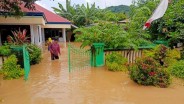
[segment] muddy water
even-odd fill
[[[31,66],[31,70],[29,80],[25,82],[23,79],[11,80],[4,80],[0,79],[0,104],[175,104],[173,103],[180,104],[184,104],[184,86],[182,86],[180,82],[173,84],[168,88],[164,89],[163,88],[151,87],[140,86],[131,81],[126,73],[118,72],[113,72],[107,71],[105,67],[97,68],[86,68],[79,70],[74,71],[71,73],[68,72],[67,48],[62,48],[62,54],[58,60],[51,61],[49,52],[45,50],[43,54],[43,59],[41,63],[37,65]]]

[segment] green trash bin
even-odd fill
[[[96,67],[104,66],[104,43],[93,43],[91,47],[91,66]]]

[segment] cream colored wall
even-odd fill
[[[20,18],[10,17],[5,18],[5,17],[0,16],[0,24],[5,25],[9,24],[14,25],[34,25],[32,24],[41,25],[45,25],[45,21],[43,17],[41,16],[35,16],[37,17],[29,16],[25,16]]]
[[[31,39],[31,43],[39,45],[40,44],[45,41],[41,41],[44,39],[44,33],[41,32],[45,32],[40,29],[43,28],[58,28],[62,29],[63,37],[65,37],[60,40],[63,40],[66,44],[66,28],[71,28],[71,24],[45,24],[46,22],[42,16],[34,16],[36,17],[30,16],[25,16],[21,18],[9,17],[5,18],[5,17],[0,16],[0,25],[30,25]],[[39,37],[42,40],[40,41],[39,42]]]

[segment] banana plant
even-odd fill
[[[93,23],[93,22],[96,18],[97,9],[95,5],[95,3],[91,5],[91,6],[90,8],[89,4],[88,2],[86,7],[83,3],[81,6],[78,6],[77,11],[77,19],[83,19],[84,20],[83,24],[84,23],[83,25],[88,25],[92,23]]]
[[[72,22],[75,21],[73,19],[76,14],[75,6],[71,6],[70,0],[66,0],[66,10],[62,4],[58,3],[59,7],[59,8],[52,7],[55,13],[65,18],[66,18]]]
[[[88,25],[92,23],[94,23],[92,22],[96,19],[95,15],[96,17],[97,10],[95,6],[95,3],[90,6],[92,7],[90,7],[88,2],[86,7],[84,4],[80,5],[75,5],[71,6],[71,4],[70,0],[66,0],[66,10],[62,4],[58,3],[59,7],[60,8],[51,7],[53,8],[55,13],[65,18],[66,18],[75,24],[75,25],[80,26]]]

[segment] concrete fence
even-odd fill
[[[121,50],[105,50],[105,55],[111,54],[112,52],[116,52],[120,54],[124,57],[127,58],[129,64],[130,63],[134,63],[136,59],[142,57],[143,51],[143,49],[135,50],[131,49],[133,50],[123,49]]]
[[[143,52],[144,50],[148,50],[152,48],[141,48],[137,50],[130,49],[132,50],[128,49],[123,49],[115,50],[111,49],[107,50],[106,48],[105,53],[105,55],[111,54],[112,52],[116,52],[120,54],[124,57],[127,58],[129,64],[130,63],[135,63],[135,61],[138,57],[139,58],[143,57]],[[174,48],[177,49],[179,51],[183,50],[183,47],[179,47],[181,48]]]
[[[7,58],[7,56],[1,56],[0,54],[0,71],[4,62]]]

